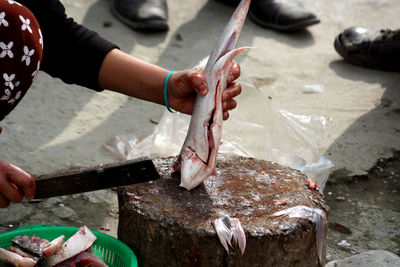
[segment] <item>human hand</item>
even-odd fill
[[[190,69],[188,70],[180,71],[173,74],[168,81],[168,101],[171,108],[186,114],[192,114],[194,106],[196,94],[197,93],[204,96],[208,93],[207,85],[204,77],[202,73],[199,69]],[[240,84],[234,82],[240,75],[240,66],[235,62],[234,62],[229,72],[228,79],[228,84],[222,95],[223,120],[228,119],[229,115],[228,111],[234,109],[238,103],[233,98],[240,94],[242,89]]]
[[[24,196],[29,200],[33,198],[36,191],[36,184],[34,178],[30,175],[21,169],[15,166],[4,161],[0,160],[0,208],[5,208],[9,206],[10,202],[18,203],[21,202]]]

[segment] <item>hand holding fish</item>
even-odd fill
[[[174,109],[185,114],[192,114],[196,96],[196,93],[204,97],[208,92],[207,83],[201,70],[195,68],[182,71],[172,74],[168,81],[167,92],[169,105]],[[229,72],[228,79],[228,85],[222,95],[222,100],[223,118],[224,120],[228,119],[229,115],[228,111],[234,109],[237,104],[234,98],[241,93],[241,85],[234,81],[240,76],[240,65],[234,62]]]
[[[180,171],[181,175],[181,186],[189,190],[199,185],[210,175],[215,172],[217,154],[222,134],[222,120],[226,118],[226,104],[224,105],[224,97],[225,91],[230,85],[228,84],[233,58],[247,50],[248,47],[235,48],[246,16],[248,11],[251,0],[242,0],[239,4],[218,40],[211,53],[204,70],[204,76],[209,86],[210,92],[205,96],[196,98],[192,115],[187,135],[178,158],[173,166],[174,171]],[[235,102],[232,107],[236,106]]]
[[[6,162],[0,160],[0,208],[8,207],[11,201],[17,203],[21,202],[24,196],[29,200],[33,198],[36,190],[36,186],[34,178],[30,175],[21,169],[13,165]]]

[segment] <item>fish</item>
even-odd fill
[[[246,238],[245,233],[238,218],[231,218],[228,216],[223,218],[215,219],[212,223],[219,239],[225,249],[229,254],[229,247],[233,248],[236,244],[240,249],[242,256],[245,250],[246,244]]]
[[[51,256],[62,246],[65,236],[63,235],[62,235],[57,238],[51,241],[48,246],[46,246],[43,250],[43,255],[41,255],[45,258],[47,258]]]
[[[32,267],[36,265],[39,259],[37,258],[29,257],[25,257],[18,254],[14,252],[12,252],[2,248],[0,248],[0,262],[3,262],[10,265],[20,267]]]
[[[13,237],[12,243],[18,245],[18,247],[10,246],[8,251],[4,249],[0,249],[0,261],[16,266],[21,267],[26,267],[35,266],[38,262],[41,257],[45,258],[49,257],[55,253],[61,246],[64,238],[64,234],[50,242],[48,240],[40,238],[34,235],[31,237],[24,235]],[[22,251],[19,247],[20,247],[26,251]]]
[[[306,206],[301,205],[297,206],[291,207],[290,208],[282,210],[271,215],[274,216],[287,216],[290,218],[300,218],[307,219],[311,221],[316,224],[316,233],[317,247],[319,263],[322,264],[323,260],[323,243],[326,238],[326,230],[327,220],[326,213],[324,210],[317,208],[313,208]]]
[[[93,244],[97,238],[86,226],[81,226],[79,230],[64,243],[54,254],[54,255],[44,260],[41,266],[48,267],[56,265],[65,261],[92,247],[92,243]]]
[[[19,248],[14,246],[10,246],[8,250],[11,252],[15,253],[23,257],[27,257],[33,259],[35,261],[39,261],[39,258],[35,256],[23,251]]]
[[[19,247],[10,246],[8,250],[0,247],[0,266],[2,261],[3,262],[9,265],[20,267],[47,266],[67,267],[76,266],[107,267],[107,265],[99,258],[94,255],[92,246],[97,238],[86,226],[83,226],[70,238],[63,244],[64,234],[50,242],[35,235],[31,237],[24,235],[13,237],[15,238],[11,241]]]
[[[227,79],[234,57],[245,52],[249,47],[235,48],[248,11],[251,0],[242,0],[239,4],[222,33],[211,53],[203,72],[209,91],[206,96],[197,95],[187,135],[182,147],[179,155],[173,166],[173,171],[180,171],[181,177],[181,181],[180,185],[188,190],[192,189],[204,182],[211,174],[215,173],[216,165],[216,159],[222,133],[222,123],[223,119],[222,102],[222,93],[227,87]]]
[[[13,243],[24,249],[32,254],[37,255],[37,256],[46,258],[54,254],[56,250],[61,247],[62,243],[64,239],[64,234],[50,242],[48,240],[44,239],[41,238],[34,235],[31,237],[25,236],[27,235],[23,235],[21,236],[17,236],[12,240],[12,244]]]

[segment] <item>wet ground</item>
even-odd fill
[[[379,249],[390,251],[400,256],[400,195],[400,152],[396,152],[394,158],[386,159],[380,159],[369,172],[368,176],[341,177],[340,182],[328,182],[324,191],[330,210],[328,221],[329,225],[326,261],[343,258],[369,250]],[[101,191],[49,199],[41,202],[12,205],[7,209],[0,210],[0,232],[8,231],[24,225],[35,224],[46,224],[76,226],[87,225],[89,228],[115,236],[117,235],[118,217],[118,204],[115,190],[101,190]],[[341,176],[340,172],[333,175]]]
[[[370,171],[368,175],[362,176],[349,177],[337,183],[328,183],[325,189],[325,194],[327,202],[331,210],[328,218],[329,226],[329,230],[327,256],[327,260],[342,258],[368,250],[380,249],[390,251],[400,256],[400,152],[397,152],[393,158],[387,159],[380,159]]]

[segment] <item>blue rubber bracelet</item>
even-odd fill
[[[164,97],[165,105],[168,111],[172,113],[177,112],[173,110],[172,110],[169,105],[168,101],[167,92],[167,87],[168,81],[171,75],[177,71],[170,71],[166,77],[164,81],[163,91],[164,93]]]

